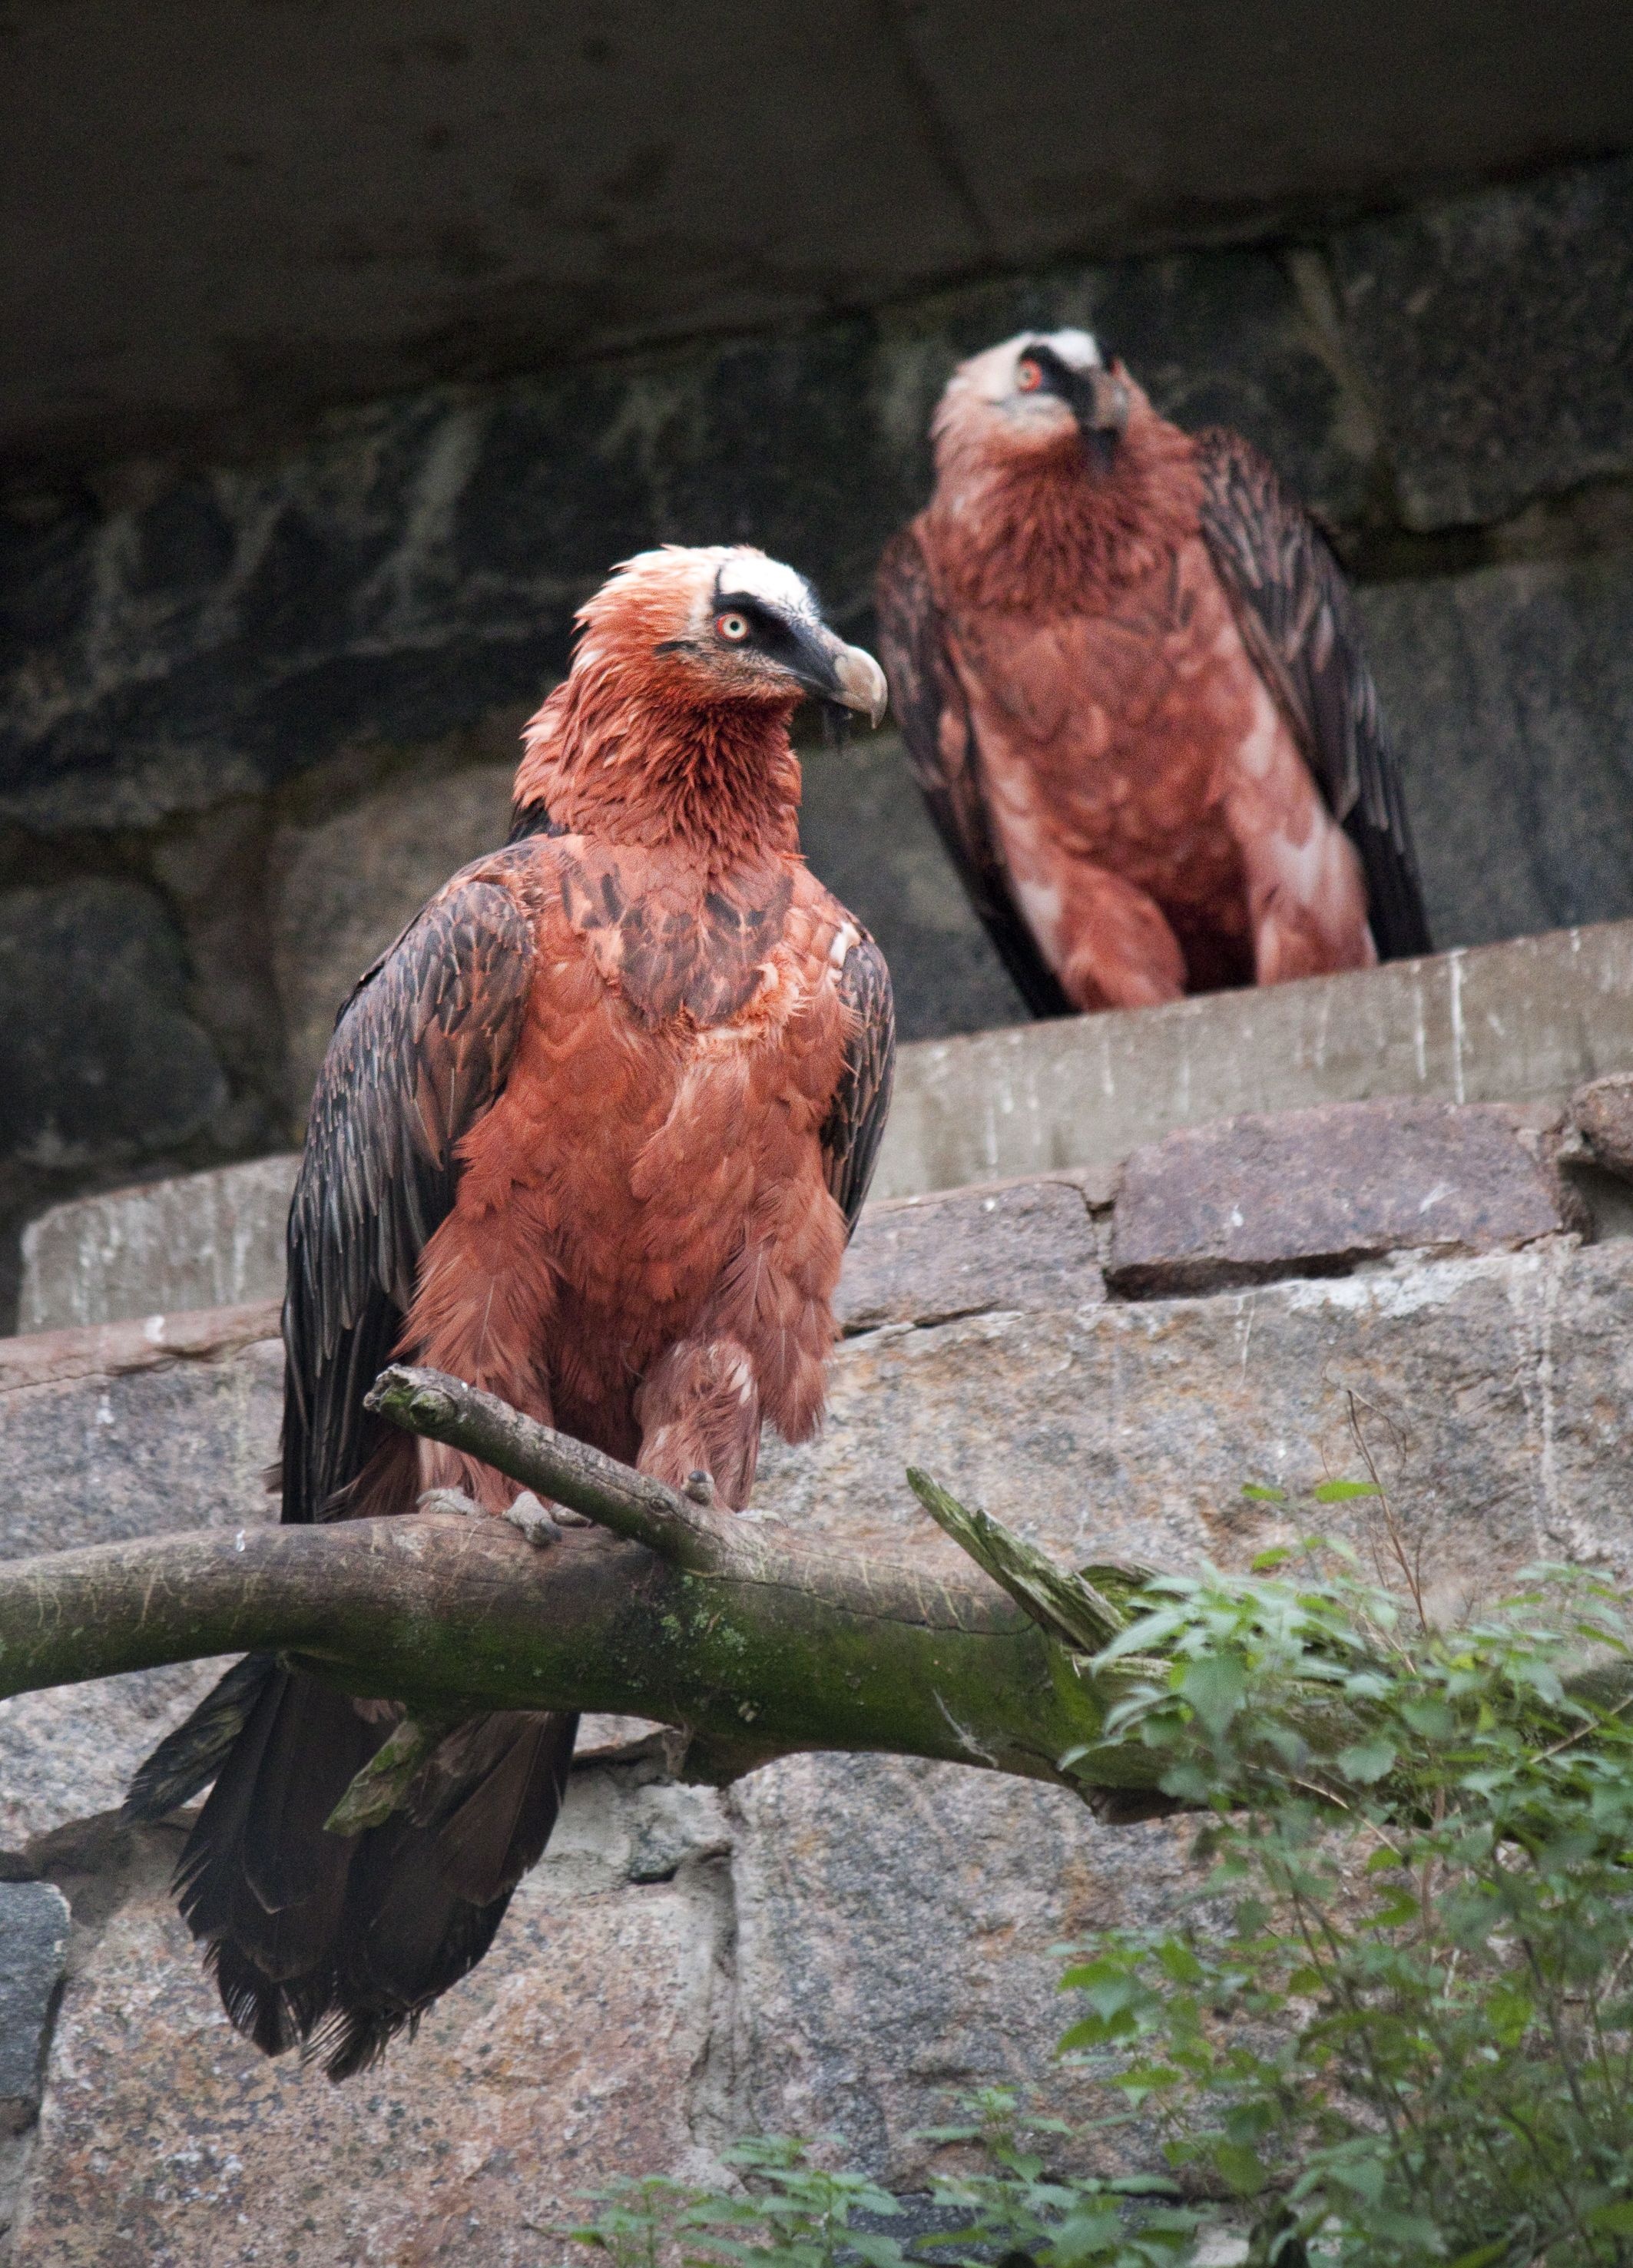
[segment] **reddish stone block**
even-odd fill
[[[1544,1108],[1495,1104],[1462,1105],[1401,1098],[1228,1119],[1173,1134],[1130,1155],[1115,1199],[1108,1284],[1127,1297],[1182,1296],[1295,1275],[1345,1274],[1357,1263],[1402,1249],[1461,1254],[1510,1249],[1586,1225],[1582,1205],[1555,1169],[1559,1115]]]

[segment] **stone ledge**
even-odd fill
[[[894,1323],[929,1325],[991,1309],[1061,1307],[1104,1297],[1101,1240],[1093,1215],[1110,1203],[1111,1175],[1063,1174],[872,1204],[864,1209],[848,1252],[835,1305],[836,1320],[847,1336]]]
[[[1436,1256],[1511,1249],[1588,1226],[1587,1210],[1553,1164],[1564,1126],[1563,1114],[1546,1107],[1385,1101],[1222,1120],[1136,1150],[1126,1163],[1116,1195],[1107,1284],[1131,1298],[1200,1294],[1291,1276],[1344,1273],[1361,1262],[1409,1249]]]
[[[1563,1101],[1583,1081],[1633,1066],[1633,920],[1572,929],[1276,987],[1214,994],[1136,1012],[1109,1012],[998,1030],[904,1049],[874,1189],[878,1199],[1079,1167],[1112,1165],[1174,1129],[1239,1115],[1403,1095],[1459,1102]]]

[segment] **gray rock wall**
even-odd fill
[[[0,1152],[0,1248],[14,1268],[16,1225],[56,1197],[277,1148],[296,1133],[324,1027],[361,962],[459,858],[493,838],[518,725],[565,656],[571,608],[618,556],[661,538],[749,538],[811,571],[839,620],[864,637],[878,548],[926,492],[926,417],[954,357],[1023,323],[1088,321],[1183,421],[1229,420],[1259,440],[1334,526],[1360,578],[1379,676],[1401,740],[1442,945],[1632,914],[1627,766],[1633,665],[1633,252],[1627,222],[1633,160],[1611,159],[1356,224],[1317,240],[1059,267],[776,332],[475,387],[430,389],[329,415],[301,447],[215,469],[151,460],[11,497],[0,529],[0,961],[10,973]],[[1011,1021],[1019,1010],[919,812],[892,740],[811,758],[805,834],[812,859],[875,927],[893,960],[905,1033],[929,1038]]]
[[[1108,1920],[1156,1921],[1190,1881],[1184,1822],[1103,1829],[1068,1796],[957,1767],[825,1755],[791,1758],[720,1794],[674,1786],[610,1724],[591,1725],[558,1836],[519,1893],[492,1954],[379,2068],[339,2090],[288,2061],[268,2065],[230,2031],[166,1894],[180,1827],[125,1833],[108,1815],[129,1768],[210,1672],[201,1668],[13,1701],[0,1719],[0,1878],[60,1889],[73,1911],[59,2007],[48,1890],[18,1909],[0,1881],[0,1971],[32,1977],[22,2060],[44,2083],[17,2095],[11,2268],[226,2268],[373,2259],[533,2268],[584,2190],[615,2173],[708,2169],[725,2141],[750,2129],[842,2132],[859,2160],[900,2187],[923,2181],[928,2153],[916,2136],[970,2085],[1018,2080],[1070,2117],[1096,2108],[1085,2079],[1056,2066],[1057,1946]],[[1072,1563],[1107,1550],[1177,1567],[1232,1565],[1338,1518],[1364,1546],[1365,1509],[1312,1506],[1317,1482],[1357,1469],[1350,1396],[1437,1602],[1453,1613],[1541,1556],[1633,1568],[1633,1237],[1583,1244],[1548,1114],[1416,1104],[1351,1106],[1217,1130],[1258,1266],[1275,1277],[1199,1296],[1117,1296],[1117,1252],[1162,1217],[1173,1278],[1217,1259],[1218,1225],[1189,1202],[1196,1137],[1171,1137],[1114,1176],[1057,1178],[872,1208],[851,1251],[825,1432],[799,1451],[768,1445],[758,1498],[804,1529],[930,1568],[957,1556],[907,1491],[902,1469],[916,1462]],[[276,1432],[278,1351],[268,1307],[15,1339],[0,1366],[0,1440],[11,1484],[0,1513],[0,1552],[268,1513],[259,1476]],[[1399,1202],[1312,1200],[1322,1160],[1347,1142],[1401,1163]],[[1426,1229],[1414,1174],[1445,1216]],[[1282,1486],[1285,1504],[1243,1495],[1244,1483]]]

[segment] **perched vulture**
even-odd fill
[[[894,1027],[888,971],[870,937],[809,873],[798,851],[798,773],[788,723],[805,696],[880,719],[886,690],[878,663],[826,629],[806,583],[754,549],[666,549],[629,560],[584,608],[572,667],[527,728],[511,843],[457,873],[363,978],[342,1010],[317,1087],[289,1226],[282,1517],[290,1522],[410,1512],[428,1487],[453,1487],[499,1514],[519,1492],[496,1472],[371,1418],[362,1396],[394,1357],[440,1367],[672,1484],[706,1471],[724,1505],[747,1504],[763,1418],[796,1442],[819,1422],[840,1260],[874,1164],[892,1082]],[[339,2079],[360,2069],[486,1952],[519,1876],[540,1858],[563,1799],[577,1719],[555,1714],[488,1714],[450,1734],[390,1821],[350,1837],[325,1832],[325,1818],[390,1730],[391,1708],[352,1699],[268,1658],[249,1657],[142,1769],[130,1799],[136,1815],[158,1816],[215,1781],[178,1866],[178,1896],[235,2024],[268,2054],[301,2042]]]
[[[878,583],[880,649],[909,756],[931,814],[1002,958],[1033,1013],[1146,1005],[1195,991],[1342,969],[1431,949],[1397,768],[1383,730],[1352,604],[1328,542],[1255,448],[1224,429],[1189,435],[1161,417],[1120,364],[1107,368],[1085,331],[1012,338],[959,367],[933,419],[937,480],[931,504],[886,550]]]

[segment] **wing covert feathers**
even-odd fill
[[[944,624],[935,600],[929,568],[914,527],[896,534],[882,556],[876,586],[879,652],[908,755],[931,818],[1001,960],[1033,1016],[1048,1017],[1072,1013],[1068,998],[1041,954],[1017,904],[989,821],[973,725],[945,648]]]
[[[891,982],[885,957],[872,938],[864,935],[848,953],[840,975],[840,991],[853,1020],[842,1075],[821,1135],[828,1187],[845,1216],[848,1232],[853,1230],[872,1175],[890,1103],[895,1058],[895,1029]]]
[[[1263,456],[1240,436],[1216,427],[1197,435],[1197,463],[1203,482],[1202,529],[1214,567],[1232,604],[1244,643],[1296,737],[1330,807],[1357,847],[1365,867],[1373,939],[1382,958],[1407,957],[1432,951],[1398,766],[1383,726],[1353,600],[1327,539]]]

